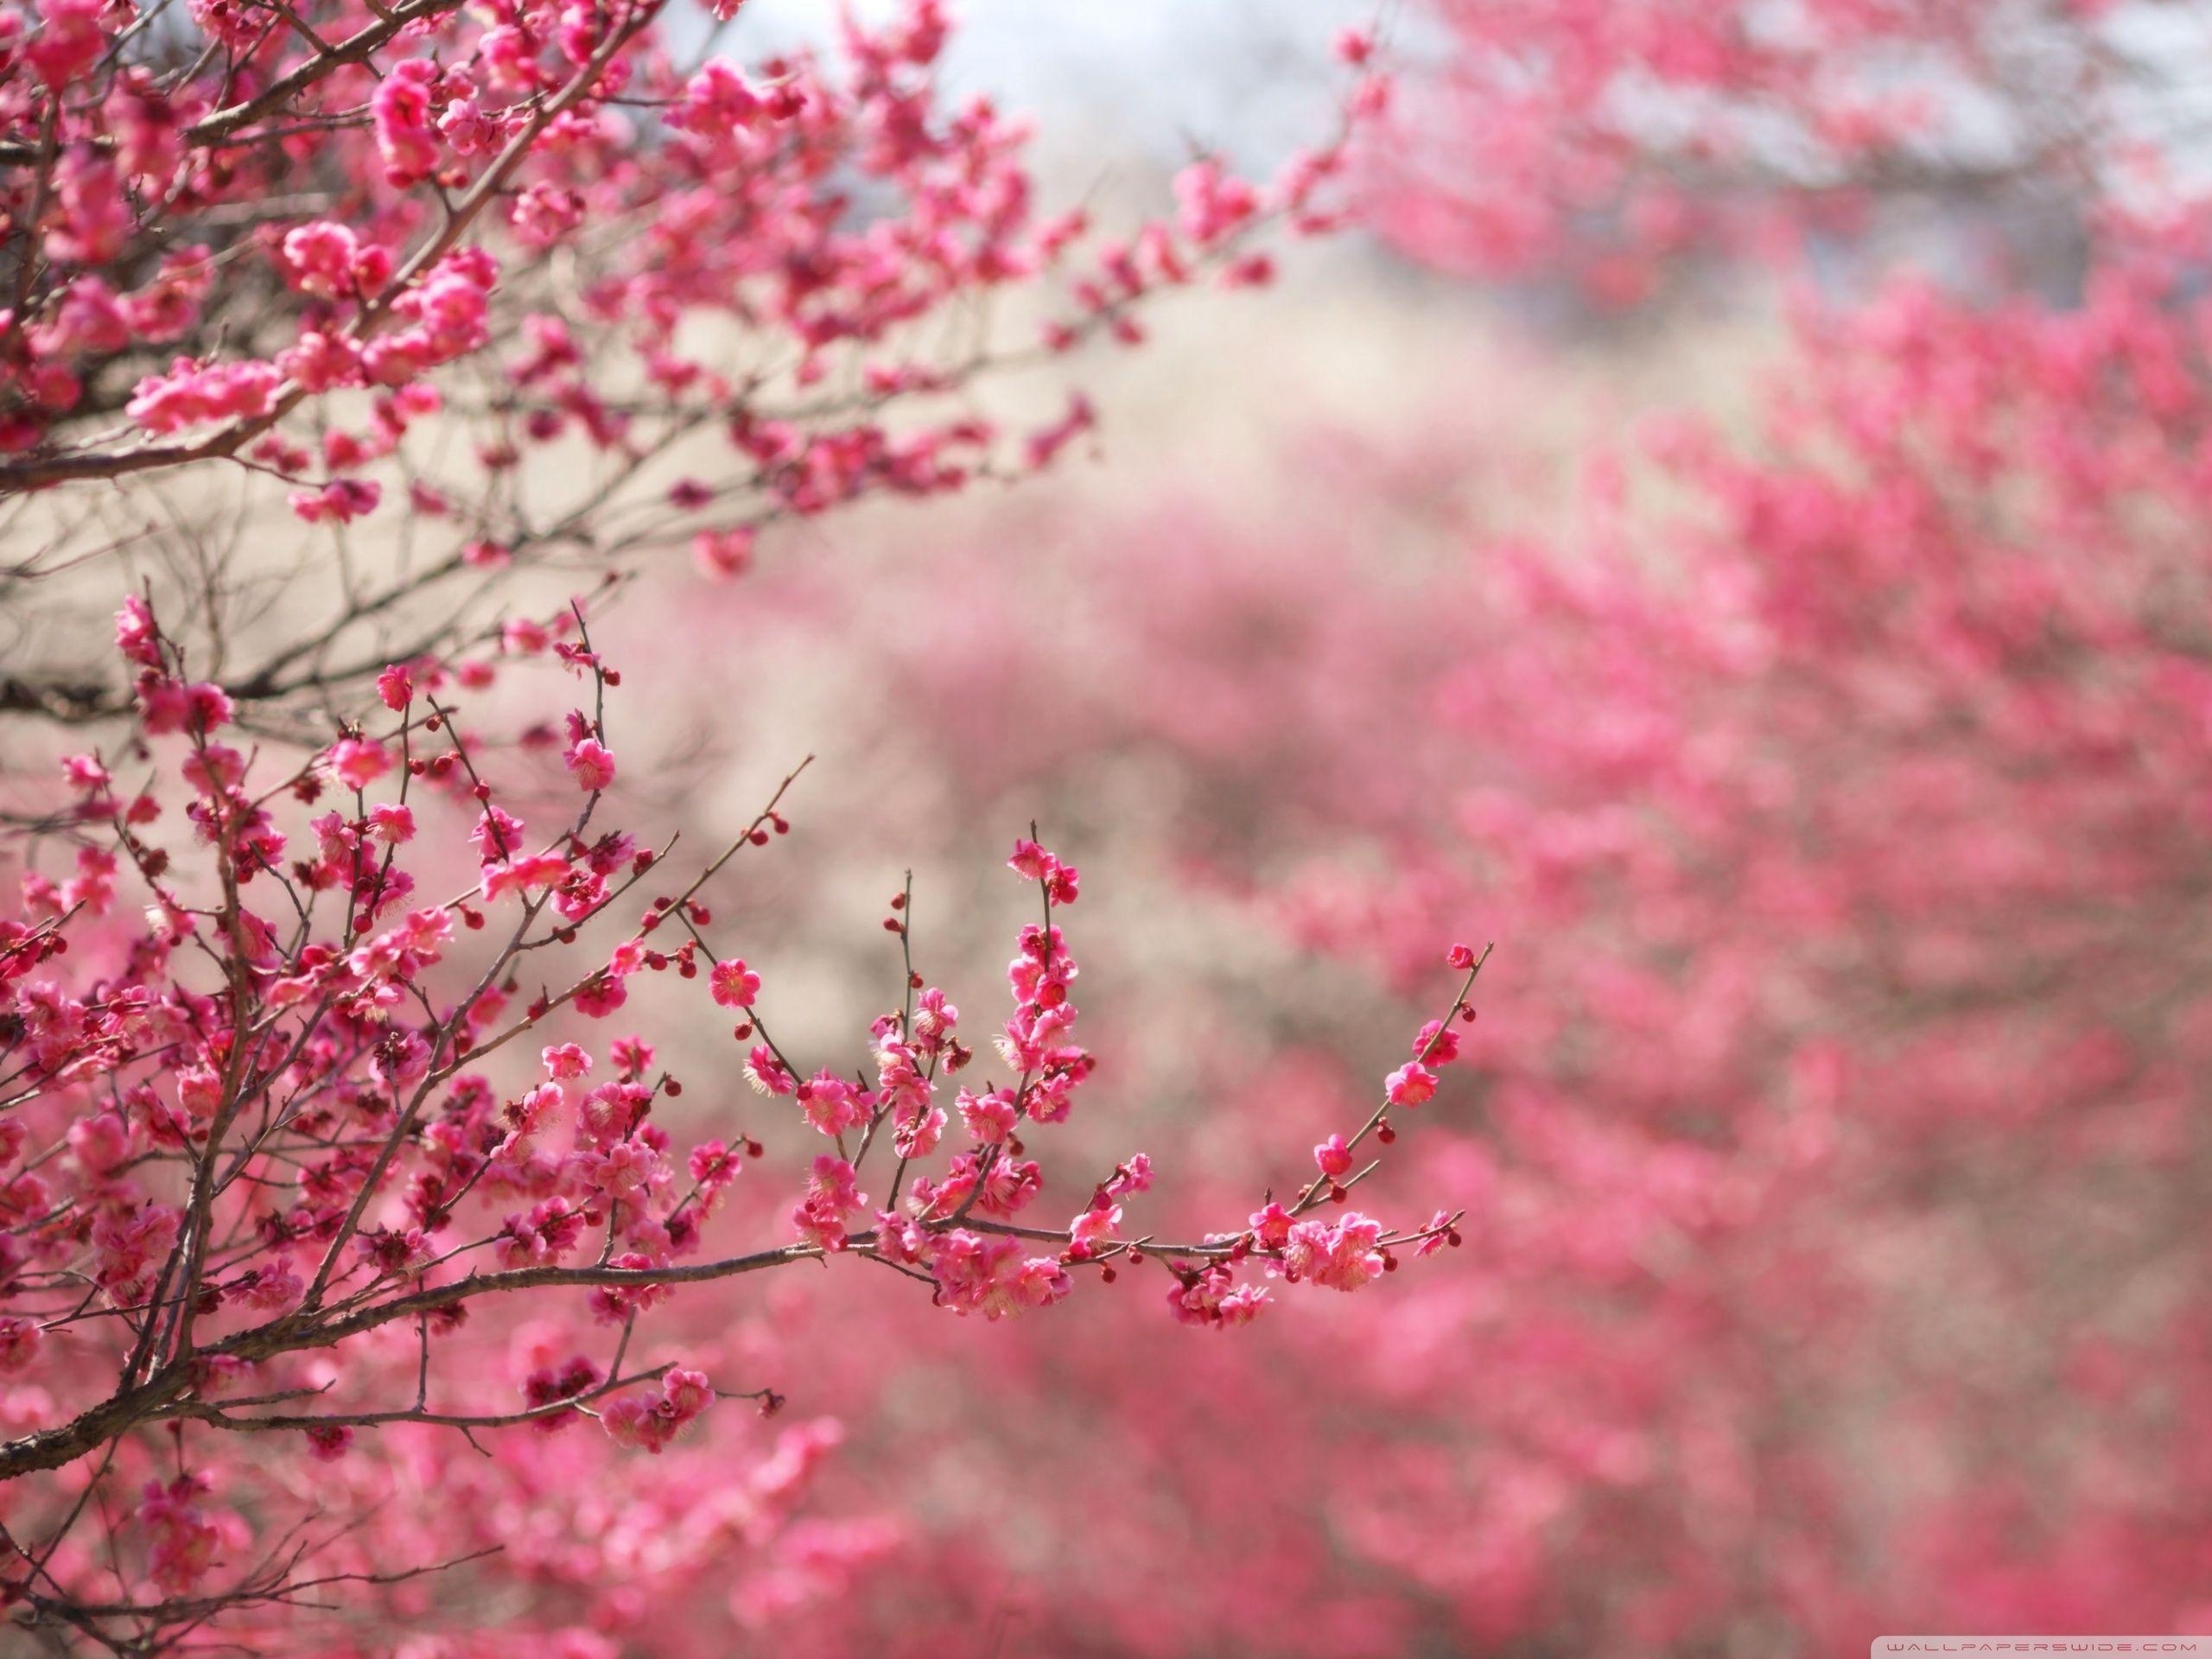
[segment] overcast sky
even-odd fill
[[[956,0],[950,10],[958,26],[947,69],[949,84],[963,90],[988,90],[1007,108],[1035,113],[1049,159],[1078,165],[1087,150],[1103,163],[1143,156],[1173,162],[1196,143],[1226,150],[1246,165],[1266,165],[1299,142],[1324,131],[1339,82],[1328,59],[1328,44],[1339,27],[1374,14],[1373,0]],[[752,57],[798,37],[821,38],[833,32],[835,10],[823,0],[749,0],[732,39],[742,57]],[[894,0],[864,0],[855,9],[867,18],[895,10]]]

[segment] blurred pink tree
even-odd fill
[[[1405,138],[1382,185],[1391,234],[1421,259],[1487,277],[1564,277],[1603,306],[1631,305],[1725,270],[1733,259],[1793,260],[1810,244],[1840,251],[1869,239],[1894,250],[1897,232],[1941,242],[1982,282],[2065,284],[2078,280],[2086,248],[2116,208],[2173,197],[2196,172],[2205,22],[2194,8],[2162,0],[1432,0],[1443,44],[1420,93],[1403,101]]]
[[[2200,1630],[2212,1612],[2212,971],[2197,941],[2212,829],[2212,319],[2202,300],[2202,207],[2180,128],[2136,142],[2145,88],[2205,66],[2190,21],[2162,6],[1446,6],[1473,138],[1402,99],[1407,149],[1378,188],[1401,243],[1491,273],[1543,270],[1618,301],[1655,295],[1743,244],[1721,232],[1754,204],[1764,223],[1857,243],[1880,282],[1827,307],[1807,302],[1744,430],[1684,418],[1575,458],[1577,529],[1502,538],[1464,503],[1483,460],[1432,434],[1384,437],[1376,451],[1325,433],[1280,480],[1287,505],[1243,519],[1217,504],[1139,508],[1078,538],[1065,579],[1093,644],[1065,651],[1023,615],[906,664],[899,728],[931,735],[975,792],[1141,756],[1149,799],[1173,802],[1187,872],[1295,944],[1369,963],[1400,992],[1425,963],[1424,935],[1447,916],[1514,943],[1464,1041],[1478,1086],[1437,1167],[1456,1182],[1470,1250],[1412,1294],[1344,1311],[1355,1334],[1281,1330],[1217,1350],[1204,1388],[1163,1397],[1141,1385],[1171,1340],[1134,1320],[1087,1332],[1079,1351],[992,1359],[1013,1420],[1074,1398],[1114,1419],[1112,1456],[1027,1434],[989,1443],[981,1479],[1039,1496],[1020,1535],[1002,1540],[1027,1565],[1020,1641],[1039,1653],[1819,1653],[1851,1649],[1882,1630]],[[1946,289],[1880,219],[1938,168],[1973,170],[1931,135],[2015,87],[1992,79],[2030,45],[2054,45],[2100,71],[2021,118],[2066,125],[2066,143],[2021,150],[2006,183],[2070,205],[2078,291],[2033,293],[2050,272],[1990,264]],[[1223,1139],[1342,1113],[1342,1054],[1319,1051],[1194,1094]],[[855,1650],[984,1622],[1026,1570],[1010,1566],[970,1603],[938,1576],[888,1579]],[[1651,124],[1653,79],[1707,87],[1711,141],[1694,166]],[[1935,57],[1940,96],[1845,120],[1873,75]],[[931,569],[932,592],[957,614],[995,606],[984,563]],[[1827,135],[1835,151],[1807,175],[1780,166],[1771,117]],[[1217,996],[1253,1020],[1276,990],[1225,969]],[[2130,29],[2165,26],[2187,49],[2146,56]],[[1140,1536],[1099,1537],[1095,1515],[1145,1517]]]

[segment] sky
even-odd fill
[[[1245,166],[1265,166],[1325,126],[1339,82],[1328,59],[1329,42],[1340,28],[1373,16],[1373,0],[1210,0],[1194,5],[1188,0],[964,0],[950,9],[957,28],[947,68],[948,84],[964,91],[988,91],[1007,107],[1038,116],[1045,160],[1079,168],[1088,154],[1103,165],[1148,157],[1172,165],[1193,148],[1221,150]],[[749,0],[731,40],[745,59],[797,40],[830,37],[837,10],[819,0]],[[864,19],[895,14],[898,0],[864,0],[855,8]]]

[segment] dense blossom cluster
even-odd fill
[[[1048,466],[1093,426],[1094,410],[1075,391],[1060,414],[995,419],[976,382],[1096,339],[1140,342],[1146,305],[1173,290],[1267,282],[1272,237],[1315,234],[1339,224],[1345,144],[1388,105],[1381,74],[1355,65],[1333,136],[1256,183],[1202,156],[1179,179],[1174,210],[1109,235],[1082,209],[1052,212],[1026,165],[1027,123],[938,86],[951,25],[936,0],[911,0],[874,24],[844,22],[838,46],[745,65],[725,52],[734,4],[705,32],[657,0],[154,0],[149,4],[9,0],[0,29],[0,497],[50,489],[45,557],[64,570],[113,547],[102,511],[118,484],[190,475],[238,483],[272,542],[286,512],[336,544],[369,534],[437,550],[348,593],[346,615],[225,683],[257,701],[324,690],[334,639],[353,664],[473,646],[486,575],[553,559],[632,570],[652,556],[684,557],[715,581],[745,571],[760,527],[880,494],[925,498]],[[32,652],[0,677],[0,705],[81,718],[121,712],[72,662],[48,672]]]
[[[717,940],[710,889],[735,855],[786,830],[779,794],[727,850],[682,882],[663,881],[664,853],[600,821],[618,767],[605,708],[620,675],[594,651],[581,601],[541,626],[551,657],[587,693],[553,747],[575,804],[534,826],[493,780],[510,762],[460,725],[461,677],[429,661],[390,666],[377,682],[384,711],[294,766],[232,745],[233,709],[134,595],[117,614],[116,646],[137,673],[139,730],[122,751],[78,753],[63,767],[74,804],[45,827],[69,873],[22,872],[20,917],[1,922],[0,1363],[10,1377],[6,1592],[40,1628],[152,1642],[235,1613],[245,1640],[326,1579],[305,1536],[330,1527],[346,1582],[376,1585],[434,1563],[319,1502],[284,1454],[238,1462],[234,1442],[280,1435],[308,1462],[389,1461],[381,1432],[451,1430],[445,1456],[468,1459],[474,1433],[598,1420],[613,1444],[658,1455],[727,1396],[698,1365],[639,1358],[683,1287],[796,1263],[857,1255],[924,1282],[942,1307],[994,1321],[1067,1298],[1077,1278],[1161,1265],[1179,1319],[1237,1324],[1259,1311],[1268,1275],[1351,1290],[1452,1233],[1452,1215],[1404,1232],[1332,1206],[1359,1179],[1346,1162],[1240,1230],[1179,1245],[1135,1231],[1123,1211],[1154,1179],[1142,1153],[1122,1160],[1068,1224],[1031,1218],[1047,1182],[1029,1139],[1068,1118],[1096,1064],[1075,1039],[1077,965],[1057,917],[1078,899],[1078,870],[1026,838],[1009,860],[1040,903],[1007,973],[1015,1007],[995,1040],[1001,1075],[962,1040],[960,1010],[912,969],[910,893],[893,899],[904,992],[868,1038],[874,1077],[800,1064],[769,1033],[765,977]],[[641,975],[702,981],[698,1004],[734,1014],[733,1051],[786,1132],[820,1137],[797,1197],[741,1205],[782,1240],[731,1255],[716,1224],[779,1123],[679,1141],[683,1088],[645,1037],[607,1029]],[[480,1322],[542,1355],[507,1398],[487,1376]],[[1455,950],[1464,982],[1445,1020],[1466,1014],[1477,959]],[[1441,1023],[1417,1047],[1445,1052]],[[1385,1122],[1387,1100],[1349,1144]]]
[[[995,432],[970,413],[893,434],[874,414],[889,398],[952,391],[979,363],[928,363],[899,340],[962,297],[1058,273],[1064,288],[1042,343],[1056,350],[1100,327],[1136,339],[1135,302],[1215,267],[1236,282],[1264,279],[1268,256],[1243,244],[1263,219],[1320,229],[1332,218],[1315,194],[1338,168],[1336,147],[1302,156],[1265,189],[1197,162],[1181,183],[1179,216],[1090,247],[1082,214],[1044,214],[1020,160],[1026,130],[982,99],[940,111],[932,76],[950,30],[935,0],[919,0],[880,31],[847,28],[842,70],[800,56],[758,67],[675,47],[658,0],[462,8],[456,1],[194,7],[190,28],[138,26],[133,9],[50,0],[8,13],[17,65],[0,96],[10,303],[0,313],[0,485],[115,476],[219,457],[302,480],[302,518],[373,512],[376,498],[330,493],[402,448],[412,426],[438,412],[476,421],[475,478],[405,467],[416,510],[477,496],[478,531],[516,540],[518,505],[484,486],[564,434],[633,461],[697,427],[722,426],[729,448],[714,483],[675,480],[662,516],[742,521],[763,504],[814,512],[865,490],[938,491],[988,463]],[[483,354],[505,385],[486,400],[452,398],[431,372]],[[778,413],[758,401],[772,383],[791,394]],[[1354,118],[1380,105],[1370,89],[1351,104]]]

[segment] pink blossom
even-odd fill
[[[1262,1286],[1236,1286],[1232,1269],[1224,1263],[1212,1262],[1199,1270],[1180,1274],[1166,1296],[1172,1315],[1179,1323],[1225,1330],[1250,1323],[1264,1307],[1268,1293]]]
[[[1386,1096],[1391,1104],[1409,1107],[1417,1106],[1433,1096],[1437,1082],[1436,1074],[1420,1064],[1410,1062],[1390,1073],[1386,1081]]]
[[[823,1135],[835,1135],[861,1126],[868,1121],[873,1103],[872,1096],[824,1070],[797,1087],[796,1093],[808,1122]]]
[[[748,527],[740,527],[718,531],[700,531],[691,542],[695,563],[701,575],[714,581],[727,581],[741,575],[751,566],[756,534]]]
[[[141,427],[154,434],[171,434],[194,425],[233,418],[251,419],[268,413],[282,377],[271,365],[257,363],[204,365],[179,357],[166,375],[148,376],[138,382],[126,410]]]
[[[556,854],[528,855],[504,861],[488,862],[482,868],[480,890],[486,899],[495,899],[511,893],[538,891],[557,886],[569,872],[568,861]]]
[[[585,1075],[591,1067],[591,1057],[580,1045],[571,1042],[545,1046],[542,1051],[541,1058],[549,1077],[556,1079],[572,1079]]]
[[[1342,1291],[1355,1290],[1381,1276],[1384,1270],[1384,1258],[1376,1245],[1382,1231],[1380,1224],[1354,1211],[1335,1224],[1317,1220],[1301,1221],[1290,1227],[1281,1255],[1286,1274],[1300,1281]]]
[[[116,615],[116,646],[128,660],[159,672],[163,666],[159,649],[159,635],[149,607],[143,599],[135,594],[126,597]]]
[[[286,499],[295,514],[304,522],[347,524],[374,511],[381,499],[381,486],[372,480],[343,479],[334,480],[317,490],[295,491]]]
[[[1018,1240],[1001,1236],[982,1236],[962,1228],[942,1235],[928,1259],[941,1304],[960,1313],[981,1313],[987,1320],[996,1321],[1028,1309],[1047,1306],[1068,1294],[1071,1286],[1066,1272],[1052,1259],[1025,1256]]]
[[[511,222],[516,235],[525,245],[541,249],[549,247],[570,235],[582,220],[586,203],[578,193],[565,187],[541,181],[527,187],[516,200],[511,210]]]
[[[416,823],[412,809],[404,804],[390,803],[379,804],[371,809],[370,820],[372,833],[378,840],[389,846],[402,845],[412,839],[416,832]]]
[[[334,776],[347,788],[363,790],[390,771],[392,761],[382,745],[370,739],[346,738],[333,746],[327,753],[326,762]]]
[[[741,71],[724,60],[710,60],[686,83],[681,100],[668,118],[674,127],[714,138],[751,124],[759,118],[765,106],[745,83]]]
[[[721,1006],[733,1007],[749,1007],[757,998],[761,988],[760,977],[749,969],[744,960],[735,958],[716,963],[709,971],[709,988],[714,1001]]]
[[[83,790],[88,794],[99,794],[116,781],[92,754],[65,754],[62,758],[62,777],[67,779],[70,790]]]
[[[340,224],[324,219],[296,226],[286,233],[282,247],[289,280],[302,291],[325,299],[351,296],[355,287],[355,268],[362,251],[353,232]]]
[[[1011,1090],[1000,1089],[978,1096],[963,1089],[955,1102],[967,1131],[981,1142],[1001,1142],[1013,1133],[1020,1118],[1018,1106]]]
[[[664,1375],[658,1395],[627,1394],[613,1400],[601,1414],[607,1433],[618,1445],[645,1450],[656,1457],[714,1402],[714,1393],[704,1373],[677,1368]]]
[[[83,73],[106,48],[107,37],[98,23],[104,8],[92,0],[40,0],[37,10],[42,26],[24,54],[45,84],[57,90],[67,87]]]
[[[858,1192],[853,1165],[840,1158],[823,1154],[814,1160],[813,1173],[804,1197],[792,1211],[792,1224],[802,1238],[828,1252],[836,1253],[846,1248],[848,1238],[845,1223],[855,1211],[865,1208],[868,1198]]]
[[[379,86],[371,103],[377,144],[383,156],[387,181],[396,186],[412,185],[428,176],[437,162],[437,148],[430,122],[430,85],[437,76],[435,66],[427,59],[410,59],[398,64]]]
[[[787,1096],[795,1092],[796,1080],[766,1045],[756,1045],[749,1051],[743,1073],[748,1083],[757,1093],[768,1096]]]
[[[564,763],[581,787],[590,791],[604,790],[613,782],[616,772],[614,758],[610,752],[594,740],[584,737],[571,744],[564,754]]]

